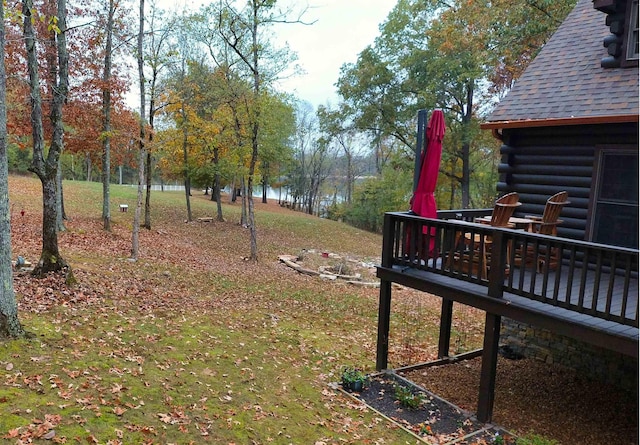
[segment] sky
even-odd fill
[[[338,98],[334,84],[338,81],[341,66],[345,63],[356,62],[358,54],[374,41],[379,34],[379,26],[385,19],[398,0],[309,0],[309,8],[303,19],[308,22],[316,21],[313,25],[291,24],[276,25],[278,37],[287,42],[291,50],[298,54],[298,63],[306,73],[280,82],[280,90],[294,93],[301,99],[309,102],[315,107],[329,103],[337,104]]]

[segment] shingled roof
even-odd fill
[[[543,121],[556,121],[556,125],[567,120],[583,121],[601,117],[601,122],[627,120],[634,115],[637,122],[639,100],[638,67],[622,68],[601,68],[601,59],[607,55],[603,43],[603,38],[610,33],[605,23],[606,15],[593,8],[592,0],[579,0],[576,6],[518,80],[512,89],[499,103],[482,127],[495,128],[536,124],[543,125]]]

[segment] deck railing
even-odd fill
[[[617,247],[551,236],[540,235],[521,230],[498,228],[470,222],[476,217],[491,213],[491,209],[439,212],[438,219],[423,218],[406,212],[386,213],[383,236],[382,267],[435,273],[487,287],[487,295],[499,298],[508,293],[624,325],[638,327],[638,250]]]

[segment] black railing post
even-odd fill
[[[381,279],[380,286],[378,324],[376,364],[376,370],[380,371],[387,368],[388,362],[389,336],[390,319],[391,297],[391,281]],[[395,225],[391,214],[384,214],[383,239],[381,266],[387,268],[391,268],[393,263],[394,233]]]
[[[477,411],[477,417],[480,422],[487,423],[491,421],[495,395],[495,385],[497,362],[501,317],[490,313],[486,313],[484,338],[483,347],[478,406]]]
[[[507,253],[507,249],[509,241],[505,239],[504,232],[498,229],[494,229],[491,238],[491,249],[490,268],[488,278],[488,296],[496,298],[502,298],[503,294],[503,289],[505,278],[505,273]]]
[[[389,335],[390,319],[391,297],[391,282],[386,280],[381,280],[380,287],[379,305],[378,326],[376,364],[376,370],[379,371],[387,369],[388,363]]]
[[[449,356],[452,320],[453,301],[443,297],[441,307],[441,314],[439,338],[438,355],[439,359]]]
[[[392,267],[393,261],[393,257],[395,233],[395,222],[393,218],[393,215],[389,213],[385,213],[384,217],[383,226],[383,241],[381,257],[381,263],[382,267]]]
[[[487,312],[485,320],[485,326],[479,394],[477,413],[478,420],[484,423],[491,422],[495,395],[495,384],[498,352],[500,332],[501,316]],[[508,246],[509,241],[502,230],[494,229],[491,238],[491,248],[490,269],[488,279],[488,296],[502,299]]]

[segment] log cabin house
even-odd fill
[[[567,346],[567,340],[591,348],[590,353],[604,357],[604,361],[619,361],[637,375],[638,364],[638,125],[638,0],[579,0],[576,6],[482,126],[502,142],[497,190],[500,195],[517,191],[521,204],[513,215],[542,214],[547,198],[559,191],[568,191],[570,203],[562,209],[561,222],[554,236],[472,223],[476,217],[491,213],[491,209],[440,211],[437,219],[422,218],[402,211],[384,214],[382,261],[377,273],[381,281],[376,368],[387,369],[392,283],[398,283],[442,297],[441,321],[438,354],[441,358],[449,357],[453,301],[482,309],[486,314],[477,418],[484,422],[491,421],[497,357],[500,342],[511,342],[524,353],[543,350],[552,355],[552,345],[530,347],[537,339],[518,336],[518,329],[530,332],[541,330],[553,336],[551,342],[565,346],[558,353],[566,357],[585,355],[581,346]],[[481,239],[479,252],[487,249],[484,240],[491,239],[491,253],[484,265],[467,245],[457,242],[463,233],[467,239]],[[525,252],[534,252],[534,261],[524,261]],[[553,355],[537,358],[555,362]],[[435,242],[436,254],[426,247]],[[605,365],[605,375],[613,368]],[[559,261],[549,261],[554,254]]]

